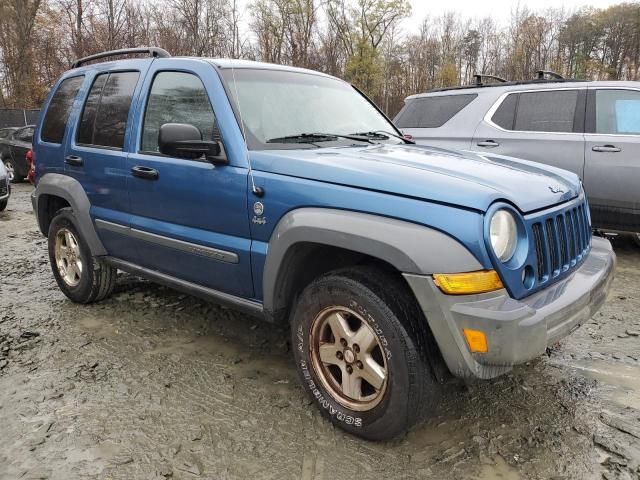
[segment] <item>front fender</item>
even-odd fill
[[[282,276],[287,274],[282,267],[288,250],[298,243],[312,243],[332,246],[371,256],[389,263],[402,273],[424,274],[465,272],[483,269],[481,263],[458,241],[435,229],[412,223],[381,216],[342,210],[322,208],[300,208],[287,213],[278,223],[270,238],[263,276],[264,309],[269,312],[275,311],[278,284]]]

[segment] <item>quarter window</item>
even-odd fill
[[[58,144],[62,143],[68,118],[78,91],[84,79],[82,75],[63,80],[53,97],[48,107],[43,124],[41,137],[43,141]]]
[[[425,97],[409,100],[406,106],[398,115],[395,120],[396,125],[400,128],[437,128],[442,126],[473,101],[477,96],[477,94],[463,94],[459,95],[452,95]]]
[[[219,140],[215,117],[212,107],[202,81],[194,74],[182,72],[160,72],[155,77],[150,91],[145,113],[142,137],[142,151],[149,152],[159,152],[158,139],[160,127],[167,123],[183,123],[195,125],[200,131],[204,140]]]
[[[549,132],[574,132],[574,119],[578,102],[578,90],[559,90],[557,91],[545,91],[520,93],[514,129],[520,131]]]
[[[100,74],[95,79],[84,106],[76,141],[80,144],[113,148],[122,149],[124,145],[124,139],[128,117],[133,95],[139,76],[139,72],[118,72]]]
[[[596,90],[596,133],[603,134],[640,134],[640,92],[636,91],[617,89]]]

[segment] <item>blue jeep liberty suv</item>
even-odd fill
[[[589,319],[605,300],[615,269],[616,259],[608,240],[591,236],[589,209],[579,177],[563,170],[491,154],[466,153],[413,145],[366,96],[344,81],[314,71],[246,61],[172,57],[157,47],[103,53],[79,60],[57,81],[44,104],[34,138],[37,187],[31,199],[40,229],[47,238],[52,272],[61,290],[74,302],[87,303],[105,299],[113,290],[119,269],[275,322],[289,322],[295,364],[304,387],[324,415],[342,429],[368,439],[389,439],[416,425],[433,409],[447,375],[488,380],[544,353],[545,349]],[[95,62],[110,55],[146,54],[133,59]]]

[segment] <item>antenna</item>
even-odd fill
[[[264,189],[255,185],[255,181],[253,176],[253,172],[251,160],[249,153],[246,134],[242,113],[240,98],[238,94],[237,83],[236,81],[234,64],[232,62],[232,74],[234,86],[235,95],[238,107],[238,111],[240,119],[240,124],[242,133],[244,140],[245,149],[245,153],[249,169],[248,173],[251,183],[252,189],[252,193],[258,197],[262,197],[264,194]]]

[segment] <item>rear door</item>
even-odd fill
[[[620,230],[640,231],[640,90],[620,88],[591,88],[589,91],[585,153],[586,158],[584,183],[590,202],[593,224],[598,227]]]
[[[477,128],[472,143],[472,149],[481,152],[517,157],[558,167],[574,172],[582,178],[584,165],[584,119],[586,99],[586,89],[565,88],[561,89],[526,91],[505,93],[489,111]]]
[[[150,62],[145,60],[140,63],[144,68],[118,71],[99,71],[90,79],[91,85],[73,130],[64,157],[66,174],[76,179],[83,187],[91,204],[91,216],[96,222],[98,234],[109,254],[125,259],[133,259],[132,250],[127,241],[127,237],[118,228],[101,228],[107,225],[113,224],[127,227],[129,222],[129,201],[126,182],[126,159],[127,125],[129,121],[132,100],[144,71]]]
[[[140,114],[135,151],[129,156],[126,173],[131,205],[131,235],[137,246],[136,264],[200,285],[237,296],[253,297],[253,290],[250,263],[250,236],[248,210],[248,169],[240,166],[230,156],[228,165],[213,165],[204,158],[190,159],[173,157],[159,153],[158,136],[161,125],[168,123],[192,124],[199,129],[203,139],[220,141],[225,152],[229,152],[217,124],[215,111],[221,108],[220,103],[228,102],[214,67],[203,61],[174,59],[155,61],[148,74],[138,106]],[[219,103],[211,103],[215,97]]]

